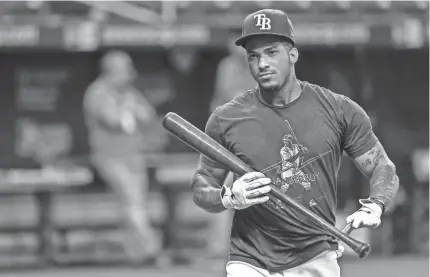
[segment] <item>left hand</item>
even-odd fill
[[[359,210],[354,213],[346,218],[347,224],[352,223],[352,227],[356,229],[359,228],[366,227],[375,228],[379,226],[381,222],[382,208],[377,204],[368,199],[360,199],[359,201],[362,206]]]
[[[338,243],[338,248],[339,249],[335,250],[335,252],[337,256],[337,258],[340,258],[343,254],[345,250],[345,248],[342,244]]]

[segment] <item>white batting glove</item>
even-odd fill
[[[338,249],[336,250],[335,251],[337,255],[337,258],[340,258],[343,254],[345,250],[345,248],[342,244],[338,243]]]
[[[239,210],[244,209],[256,204],[260,204],[265,202],[269,200],[269,198],[266,194],[271,190],[271,187],[267,185],[271,182],[270,178],[266,178],[263,173],[256,172],[252,172],[244,175],[233,183],[232,188],[224,186],[222,187],[221,194],[222,203],[226,209],[235,209]]]
[[[352,227],[356,229],[359,228],[366,227],[375,228],[379,226],[381,222],[381,216],[383,211],[381,207],[377,204],[368,199],[360,199],[359,201],[362,206],[359,210],[354,213],[346,218],[347,225],[352,222]]]

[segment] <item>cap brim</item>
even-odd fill
[[[294,46],[295,43],[291,38],[285,35],[279,34],[277,33],[266,32],[262,33],[254,33],[243,36],[236,40],[235,43],[236,46],[241,46],[243,47],[252,37],[261,36],[265,36],[270,35],[284,38],[291,42]]]

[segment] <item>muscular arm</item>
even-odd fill
[[[389,158],[380,142],[376,142],[378,143],[370,150],[364,154],[354,159],[355,164],[359,169],[370,181],[370,198],[378,199],[384,203],[384,208],[388,208],[397,192],[399,187],[399,179],[396,173],[396,168],[392,161]]]
[[[193,200],[196,205],[206,211],[210,213],[219,213],[226,210],[221,201],[220,193],[222,185],[229,171],[226,170],[209,166],[200,161],[197,169],[192,179],[192,188],[194,195]]]

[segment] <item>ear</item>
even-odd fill
[[[293,47],[289,52],[289,54],[290,62],[294,64],[298,61],[299,56],[299,52],[298,52],[297,48],[295,48]]]

